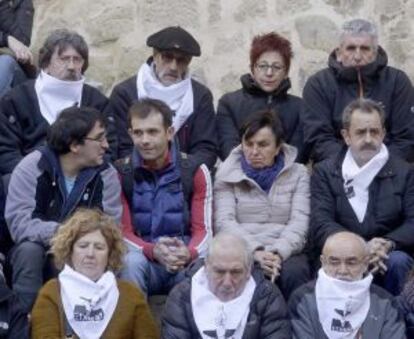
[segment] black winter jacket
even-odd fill
[[[277,112],[281,121],[284,132],[285,142],[294,146],[298,149],[298,162],[306,162],[307,158],[303,140],[303,130],[300,118],[304,109],[303,100],[300,98],[287,93],[291,86],[290,79],[285,79],[274,92],[270,93],[263,91],[255,82],[250,74],[246,74],[241,77],[242,88],[236,91],[223,95],[218,102],[217,113],[217,125],[221,159],[225,160],[233,148],[240,144],[241,140],[239,132],[249,114],[262,110],[267,109]]]
[[[400,156],[409,161],[414,161],[414,91],[410,80],[403,71],[387,66],[388,59],[384,50],[380,46],[377,57],[374,62],[360,68],[360,72],[355,68],[344,68],[336,59],[335,51],[329,56],[329,67],[318,72],[309,78],[303,90],[303,97],[306,107],[303,117],[305,143],[311,147],[313,160],[317,162],[336,155],[344,144],[340,132],[342,125],[341,119],[344,108],[352,101],[360,97],[369,98],[379,102],[383,105],[386,114],[385,119],[386,136],[384,143],[389,147],[390,153]]]
[[[332,234],[339,231],[350,231],[358,234],[368,241],[374,237],[383,237],[396,242],[396,248],[412,254],[414,247],[414,174],[412,166],[396,156],[391,155],[388,161],[373,180],[369,187],[369,201],[363,223],[359,222],[345,194],[344,185],[341,168],[345,154],[345,150],[336,157],[322,162],[315,166],[311,181],[311,201],[310,238],[311,242],[316,248],[314,255],[318,255],[327,237]]]
[[[2,279],[0,282],[0,339],[29,339],[29,331],[27,315],[23,310],[17,298],[13,293],[7,286]]]
[[[10,173],[21,159],[39,146],[44,144],[46,137],[49,124],[41,114],[37,96],[34,86],[36,80],[30,80],[14,88],[3,97],[0,102],[0,173],[4,175]],[[81,103],[81,107],[92,107],[105,114],[107,118],[108,122],[107,130],[112,159],[116,158],[117,141],[116,128],[112,114],[111,107],[108,99],[96,89],[86,84],[83,87]]]
[[[287,310],[285,302],[280,292],[276,286],[264,278],[263,274],[260,269],[253,269],[253,277],[257,285],[250,306],[250,311],[242,339],[291,339],[291,333],[290,324],[287,316]],[[173,288],[169,295],[163,312],[162,321],[162,339],[201,339],[193,315],[191,305],[191,277],[189,277]],[[201,259],[191,269],[190,275],[194,275],[200,267]]]
[[[196,81],[192,80],[194,103],[194,111],[179,130],[176,134],[178,138],[180,150],[189,155],[189,160],[193,163],[192,166],[197,167],[204,163],[210,168],[215,165],[217,154],[217,148],[216,121],[212,95],[208,88]],[[119,157],[125,157],[130,155],[133,146],[132,141],[128,134],[128,121],[127,123],[128,110],[132,104],[138,100],[137,85],[136,87],[137,77],[136,75],[116,85],[110,97],[115,114],[118,121],[119,148]],[[147,60],[150,63],[152,59]]]
[[[27,46],[30,45],[32,29],[34,10],[32,0],[4,0],[0,2],[0,47],[8,47],[7,39],[10,34],[12,36]]]

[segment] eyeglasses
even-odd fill
[[[260,72],[264,73],[268,73],[269,70],[273,71],[271,72],[274,73],[278,73],[284,70],[285,68],[284,66],[273,64],[271,65],[264,63],[260,64],[256,64],[256,67]]]
[[[107,134],[105,133],[101,134],[98,135],[98,136],[91,138],[93,137],[85,137],[84,140],[88,140],[96,142],[101,143],[101,144],[107,141]]]
[[[82,57],[78,56],[59,56],[59,61],[62,63],[67,65],[68,64],[72,61],[74,65],[79,65],[83,64],[84,60]]]
[[[183,55],[177,53],[166,51],[162,51],[164,52],[160,52],[162,60],[166,63],[170,63],[174,60],[176,60],[177,65],[181,65],[185,66],[189,64],[191,60],[191,56]]]

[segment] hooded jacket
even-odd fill
[[[303,90],[303,98],[306,106],[303,117],[305,142],[311,149],[311,155],[316,163],[338,153],[344,144],[340,132],[342,125],[342,113],[345,107],[352,101],[359,98],[368,98],[381,103],[385,111],[385,122],[386,136],[384,142],[388,147],[391,153],[410,161],[414,161],[414,92],[411,82],[404,72],[395,68],[387,66],[388,60],[386,52],[379,45],[376,60],[358,69],[354,67],[344,67],[337,61],[335,50],[330,54],[327,68],[320,71],[309,78]]]
[[[226,159],[233,148],[240,144],[241,140],[239,132],[247,118],[250,114],[261,110],[268,109],[277,113],[282,124],[283,128],[285,141],[298,149],[297,162],[306,162],[307,158],[305,149],[304,149],[302,124],[300,118],[304,109],[303,102],[301,98],[291,95],[287,93],[291,86],[289,78],[283,80],[277,89],[270,93],[264,91],[259,87],[250,74],[246,74],[241,77],[241,82],[242,88],[236,91],[223,95],[218,102],[217,113],[217,126],[220,151],[220,156],[222,160]]]

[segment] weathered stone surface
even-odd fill
[[[332,22],[329,18],[319,15],[311,15],[298,18],[295,22],[295,26],[298,32],[300,41],[303,47],[310,49],[322,50],[328,52],[332,50],[337,43],[338,29],[334,22]]]
[[[252,18],[264,18],[266,15],[267,8],[266,1],[260,1],[242,0],[241,4],[237,9],[235,13],[234,17],[237,22],[243,22],[247,19]]]
[[[365,2],[364,0],[324,0],[324,2],[333,7],[335,11],[341,14],[345,14],[356,15],[360,11],[363,6]]]
[[[381,23],[386,23],[396,17],[401,15],[403,11],[405,0],[395,0],[391,1],[385,0],[376,0],[375,3],[374,12],[380,15]]]
[[[141,17],[142,23],[153,27],[157,27],[161,28],[165,26],[174,25],[180,25],[189,28],[199,27],[197,26],[200,21],[199,14],[197,8],[197,2],[193,0],[146,0],[144,1],[140,1],[142,14]]]
[[[221,5],[220,0],[210,0],[209,3],[209,8],[208,6],[209,14],[208,19],[209,23],[216,23],[220,21],[221,19]]]
[[[233,71],[230,71],[221,77],[220,82],[220,92],[223,94],[227,92],[236,90],[236,89],[240,88],[240,76],[242,75]],[[219,97],[215,98],[219,100]]]
[[[310,9],[311,5],[310,0],[294,0],[288,1],[280,0],[276,0],[276,15],[283,15],[299,13],[303,12]]]
[[[413,31],[414,1],[408,0],[260,0],[104,0],[83,1],[79,0],[34,0],[36,11],[33,32],[32,49],[36,57],[39,48],[50,31],[56,28],[66,27],[76,30],[85,37],[90,47],[90,67],[86,75],[88,80],[102,85],[102,89],[108,94],[115,84],[136,73],[137,69],[151,55],[151,50],[145,44],[147,36],[160,29],[169,25],[180,25],[188,30],[200,41],[202,49],[202,57],[193,59],[191,68],[195,76],[210,87],[216,100],[225,92],[239,88],[240,84],[239,79],[240,75],[248,71],[248,55],[251,39],[257,34],[275,30],[291,40],[295,55],[290,74],[292,82],[292,93],[300,95],[304,84],[309,76],[321,68],[325,67],[328,54],[337,44],[336,35],[343,22],[355,17],[369,18],[378,25],[380,34],[380,44],[385,47],[390,59],[390,64],[406,71],[410,76],[414,76],[414,40]]]
[[[219,37],[216,41],[214,48],[214,54],[234,53],[234,52],[238,47],[243,45],[244,39],[243,35],[239,32],[229,37],[225,36],[221,37]]]
[[[115,41],[124,34],[131,31],[131,28],[134,24],[134,17],[135,7],[130,5],[121,6],[121,3],[111,8],[105,8],[99,12],[90,16],[90,20],[95,24],[91,26],[90,35],[94,37],[93,44],[98,45],[110,41]],[[105,30],[101,28],[105,26]]]

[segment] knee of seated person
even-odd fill
[[[388,268],[397,267],[405,267],[409,268],[413,266],[414,262],[413,258],[408,254],[407,253],[402,251],[397,250],[389,253],[389,257],[387,263]]]
[[[19,256],[22,256],[30,258],[34,258],[43,257],[45,254],[45,250],[43,246],[37,243],[29,241],[28,241],[17,244],[13,252],[14,253],[18,253]]]
[[[137,269],[141,268],[143,269],[147,267],[149,263],[148,259],[146,257],[142,251],[134,250],[130,251],[128,251],[124,258],[124,269]]]
[[[4,76],[4,72],[14,72],[14,70],[17,64],[17,62],[12,56],[8,55],[0,55],[0,74]]]

